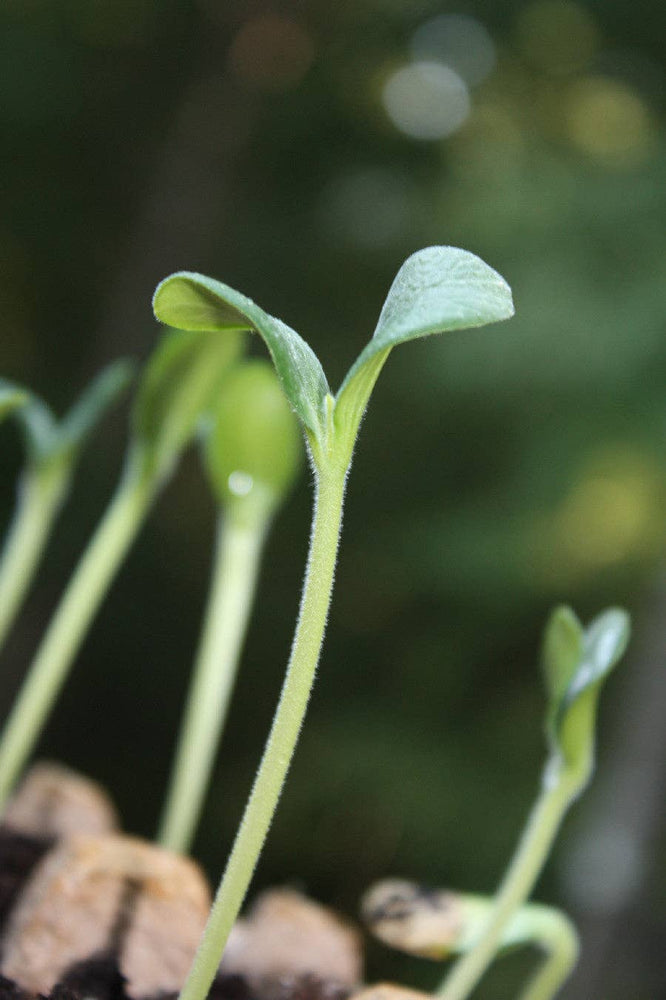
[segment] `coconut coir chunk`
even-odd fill
[[[30,992],[48,995],[75,963],[85,963],[91,956],[110,950],[118,955],[119,971],[126,977],[129,996],[140,997],[179,989],[187,974],[207,918],[210,902],[209,888],[198,867],[188,859],[135,838],[118,835],[81,835],[64,838],[46,855],[30,877],[8,921],[3,945],[0,972]]]
[[[117,824],[115,809],[106,795],[96,784],[56,764],[39,764],[32,768],[6,808],[0,828],[0,922],[6,916],[0,956],[0,1000],[175,1000],[184,981],[207,918],[210,896],[205,880],[194,862],[145,842],[113,833]],[[343,923],[329,910],[292,891],[283,889],[265,893],[233,931],[221,970],[209,993],[209,1000],[344,1000],[362,978],[359,932]]]

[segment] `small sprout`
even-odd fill
[[[278,802],[303,721],[321,648],[331,595],[339,540],[345,484],[361,419],[377,378],[392,348],[402,342],[436,333],[479,326],[513,316],[511,292],[503,278],[475,255],[453,247],[431,247],[415,253],[403,264],[389,292],[372,339],[351,367],[336,397],[331,394],[322,366],[310,347],[294,330],[264,311],[248,298],[221,282],[192,272],[180,272],[165,279],[156,289],[153,301],[155,316],[164,323],[193,331],[257,331],[264,339],[286,396],[304,428],[315,473],[315,497],[313,525],[301,607],[284,684],[263,757],[213,908],[204,938],[181,995],[181,1000],[202,1000],[211,985],[231,927],[239,911]],[[248,480],[232,481],[242,489]]]
[[[218,506],[217,542],[208,605],[158,837],[163,845],[186,853],[191,845],[228,710],[255,591],[261,557],[271,519],[293,485],[302,461],[303,446],[297,423],[270,364],[262,360],[237,364],[225,375],[218,398],[202,429],[204,465]]]
[[[597,616],[585,630],[571,609],[562,606],[553,612],[546,627],[542,657],[547,696],[545,728],[549,753],[543,771],[541,793],[529,817],[518,847],[490,908],[482,930],[473,946],[459,961],[443,984],[440,995],[443,1000],[466,1000],[492,960],[515,916],[529,897],[549,854],[564,817],[571,805],[588,784],[593,771],[596,709],[601,686],[626,649],[630,627],[629,616],[622,609],[610,609]],[[550,1000],[558,986],[557,982],[549,991],[549,980],[544,973],[544,985],[539,985],[540,992],[529,993],[529,1000]]]
[[[412,955],[437,960],[468,953],[477,943],[484,930],[493,906],[492,898],[439,889],[430,889],[405,880],[389,879],[373,885],[364,896],[361,904],[363,917],[370,931],[383,943]],[[571,921],[559,910],[539,904],[525,904],[516,911],[504,930],[498,946],[503,951],[520,946],[535,946],[543,952],[544,960],[517,1000],[551,1000],[569,976],[576,962],[579,950],[578,935]]]
[[[596,710],[599,694],[605,679],[623,655],[628,642],[630,626],[628,614],[620,609],[610,609],[600,615],[584,630],[572,610],[564,606],[553,611],[544,639],[543,667],[549,701],[546,722],[546,732],[554,768],[560,768],[582,791],[593,773]]]
[[[132,420],[133,435],[129,443],[124,469],[115,493],[75,571],[42,640],[0,738],[0,808],[28,758],[98,608],[161,487],[171,473],[182,449],[189,443],[205,413],[212,404],[222,376],[239,350],[239,336],[224,337],[171,330],[163,337],[150,358],[140,382]],[[17,411],[23,415],[33,462],[53,453],[59,463],[77,445],[113,388],[112,377],[98,381],[56,430],[42,404]]]
[[[81,450],[104,413],[128,384],[133,374],[133,367],[128,361],[118,361],[104,370],[83,393],[79,400],[59,423],[46,404],[32,393],[4,382],[0,386],[0,418],[12,411],[23,432],[26,451],[26,463],[20,477],[16,506],[0,558],[0,645],[4,641],[30,585],[58,513],[68,492]]]

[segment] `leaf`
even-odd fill
[[[223,376],[240,349],[240,338],[236,336],[222,337],[217,333],[208,333],[173,330],[164,335],[149,360],[139,387],[132,417],[135,440],[140,450],[144,471],[158,479],[169,475],[181,450],[190,440],[201,417],[213,404]]]
[[[16,409],[24,405],[29,400],[29,393],[25,390],[3,379],[0,379],[0,422],[8,416]]]
[[[158,320],[185,330],[210,331],[256,331],[262,336],[268,348],[287,397],[305,426],[319,439],[323,433],[324,401],[329,390],[325,375],[317,358],[305,341],[293,330],[279,320],[266,313],[247,297],[216,280],[192,272],[179,272],[167,278],[157,286],[153,301],[154,312]]]
[[[291,409],[272,366],[267,361],[253,360],[235,366],[227,374],[220,388],[219,397],[212,411],[204,442],[205,465],[219,503],[234,508],[237,516],[247,512],[247,517],[265,519],[270,516],[292,485],[303,458],[303,442],[297,418]]]
[[[571,620],[566,625],[563,610],[559,608],[549,626],[546,643],[545,665],[549,688],[549,700],[547,728],[553,749],[560,758],[565,770],[574,778],[580,789],[589,779],[593,768],[596,711],[598,698],[603,682],[623,655],[629,639],[630,623],[628,614],[623,609],[609,609],[592,621],[578,643],[578,656],[574,657],[576,640]]]
[[[562,605],[552,612],[545,630],[542,654],[542,664],[548,699],[548,711],[546,721],[546,732],[552,744],[557,744],[557,717],[560,705],[572,680],[583,653],[584,631],[577,617],[571,608]]]
[[[457,248],[437,246],[418,251],[405,261],[393,282],[381,312],[373,337],[349,371],[337,395],[336,424],[354,436],[376,379],[391,349],[397,344],[432,334],[479,326],[510,318],[514,312],[511,290],[503,278],[474,254]]]

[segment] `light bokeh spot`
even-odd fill
[[[628,84],[609,77],[591,76],[582,79],[572,86],[569,97],[568,114],[568,126],[569,136],[574,145],[587,154],[613,165],[622,166],[633,166],[643,161],[652,150],[656,136],[656,128],[648,108],[640,95]]]
[[[385,83],[382,95],[385,110],[395,127],[411,138],[421,140],[435,140],[444,138],[452,134],[464,123],[470,112],[470,98],[468,88],[459,74],[449,67],[433,61],[422,61],[406,65],[394,72]]]
[[[414,33],[411,44],[412,53],[416,61],[437,61],[452,68],[469,86],[479,85],[492,71],[496,62],[495,46],[490,35],[481,22],[471,16],[458,14],[442,14],[428,20],[418,27]]]

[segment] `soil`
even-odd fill
[[[337,918],[324,908],[290,891],[276,890],[255,907],[253,919],[238,922],[235,954],[240,966],[219,973],[209,993],[209,1000],[346,1000],[359,976],[344,970],[349,961],[338,954],[342,934],[342,953],[359,947],[353,932],[336,927]],[[86,781],[56,766],[45,764],[29,775],[5,814],[21,820],[21,828],[5,823],[0,824],[0,957],[6,964],[12,920],[25,899],[24,888],[43,876],[44,865],[34,872],[41,861],[54,858],[65,843],[79,843],[70,828],[108,826],[114,822],[104,795]],[[127,992],[128,981],[121,971],[120,955],[126,954],[126,934],[135,913],[138,888],[132,881],[133,892],[124,900],[102,950],[65,968],[48,995],[29,992],[12,979],[0,973],[0,1000],[177,1000],[178,993],[164,992],[138,996]],[[136,844],[128,840],[132,852],[137,850]],[[177,923],[177,932],[182,937],[182,924]],[[18,977],[16,966],[10,974]]]

